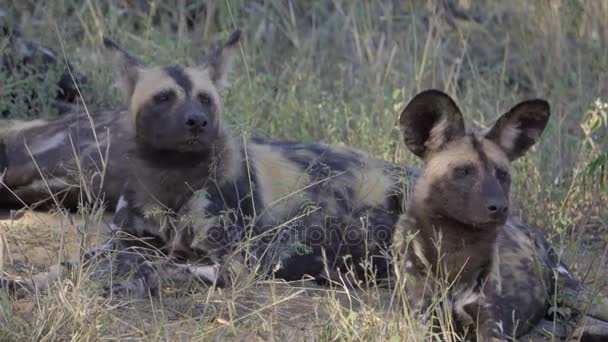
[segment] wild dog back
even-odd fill
[[[50,192],[54,194],[57,201],[62,207],[77,208],[80,199],[91,202],[101,198],[111,209],[118,199],[118,195],[122,188],[126,165],[125,150],[126,136],[121,124],[125,111],[120,109],[95,112],[89,116],[85,112],[68,114],[58,119],[50,121],[40,120],[25,121],[15,120],[0,120],[0,141],[4,146],[2,153],[4,161],[0,168],[0,173],[5,172],[0,189],[0,207],[14,207],[31,206],[35,204],[55,204]]]
[[[272,258],[262,264],[272,266],[275,276],[288,279],[298,279],[305,273],[317,277],[327,261],[329,270],[352,271],[360,279],[383,279],[388,276],[390,260],[388,253],[397,216],[402,210],[404,195],[413,177],[413,171],[376,159],[356,150],[328,145],[286,142],[274,142],[255,138],[250,145],[260,198],[263,208],[262,214],[267,228],[261,227],[261,234],[272,236]],[[304,250],[297,253],[298,246]],[[322,276],[331,278],[331,273]],[[278,232],[270,233],[280,227]],[[327,259],[323,261],[323,252]]]
[[[427,90],[415,96],[401,114],[400,123],[405,143],[409,150],[424,160],[424,169],[416,184],[405,216],[400,219],[399,230],[415,235],[405,257],[405,271],[414,276],[413,298],[419,311],[423,309],[429,301],[418,295],[429,292],[448,291],[453,313],[462,332],[466,326],[477,324],[477,334],[482,341],[504,340],[500,308],[501,284],[498,237],[503,234],[509,211],[510,163],[525,153],[539,137],[549,119],[549,106],[545,101],[537,100],[522,102],[500,117],[496,124],[485,134],[467,133],[460,110],[449,96],[436,90]],[[431,276],[429,285],[427,275]]]

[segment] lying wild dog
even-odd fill
[[[118,235],[130,234],[137,238],[136,242],[114,241],[85,255],[93,261],[99,277],[112,267],[120,273],[135,272],[117,287],[141,296],[159,287],[160,275],[181,279],[193,277],[208,281],[218,281],[218,267],[230,251],[245,241],[252,245],[250,258],[266,272],[285,279],[295,279],[304,274],[320,277],[324,266],[323,251],[329,264],[344,269],[348,264],[340,264],[342,256],[351,256],[350,265],[358,265],[366,256],[373,261],[376,279],[388,277],[390,269],[384,251],[391,242],[391,235],[417,171],[374,159],[361,152],[324,145],[267,141],[259,139],[244,141],[232,136],[222,119],[221,91],[229,65],[228,55],[239,39],[236,33],[202,65],[195,67],[171,66],[147,66],[109,41],[105,43],[115,54],[121,88],[128,109],[76,115],[51,122],[13,122],[13,128],[0,135],[4,142],[4,189],[0,188],[0,206],[19,204],[16,194],[28,204],[48,199],[48,190],[63,192],[53,200],[69,206],[101,197],[116,205],[114,228]],[[559,264],[546,240],[531,227],[508,218],[499,248],[503,286],[502,298],[509,304],[502,315],[505,331],[512,331],[516,322],[518,333],[525,332],[545,315],[554,287],[553,272],[558,269],[570,276],[564,265]],[[30,281],[20,281],[11,285],[45,287],[54,274],[43,274]],[[172,256],[162,266],[149,260],[153,253]],[[135,249],[143,254],[120,253],[112,260],[94,256]],[[364,273],[368,267],[358,266],[358,273]]]
[[[127,133],[125,129],[126,116],[115,110],[106,110],[89,114],[85,112],[69,114],[51,121],[39,119],[27,121],[19,120],[0,120],[0,175],[4,174],[0,183],[0,207],[15,209],[23,207],[33,207],[57,205],[74,210],[85,203],[91,204],[99,200],[110,209],[114,208],[124,185],[124,179],[126,172]]]
[[[389,263],[386,257],[397,215],[401,210],[401,179],[409,178],[408,171],[353,150],[325,145],[266,141],[258,138],[243,142],[234,136],[222,118],[222,104],[220,95],[224,87],[232,53],[240,38],[240,31],[235,31],[222,47],[211,53],[202,67],[189,67],[177,65],[148,66],[107,39],[105,44],[114,54],[124,100],[128,107],[133,138],[127,182],[116,211],[113,226],[120,231],[144,240],[162,253],[194,266],[187,266],[192,273],[210,282],[217,282],[217,272],[225,256],[245,243],[247,248],[247,260],[262,273],[289,280],[299,279],[306,275],[323,278],[324,268],[323,251],[330,269],[352,269],[360,279],[372,274],[381,277],[387,273]],[[365,260],[369,261],[369,267],[362,266]],[[146,279],[144,283],[157,283]]]
[[[210,282],[217,282],[217,271],[225,256],[244,244],[249,246],[247,260],[262,273],[289,280],[310,276],[324,278],[326,261],[330,269],[352,270],[362,279],[371,274],[379,280],[388,274],[389,264],[387,257],[393,227],[402,209],[402,182],[412,176],[408,170],[350,149],[317,144],[266,141],[258,138],[243,142],[232,134],[222,118],[221,93],[225,83],[232,51],[239,41],[241,31],[236,31],[223,46],[215,51],[199,66],[148,66],[107,39],[104,45],[113,53],[121,92],[128,110],[120,113],[118,132],[128,138],[118,137],[120,155],[128,145],[125,177],[104,178],[115,190],[113,180],[126,180],[123,191],[117,202],[113,227],[120,236],[129,235],[137,240],[115,239],[110,249],[137,250],[147,257],[134,256],[132,260],[123,255],[122,265],[134,265],[134,277],[113,287],[139,294],[158,289],[158,275],[174,264],[150,269],[148,260],[156,254],[170,257],[171,263],[179,263],[176,273],[186,273]],[[25,167],[12,166],[13,155],[26,135],[22,130],[16,143],[9,143],[7,181],[7,192],[38,195],[27,187],[11,188],[10,183],[23,176]],[[43,148],[70,152],[66,137],[71,133],[64,131],[53,133],[56,143]],[[98,157],[95,150],[89,150],[80,160]],[[99,133],[103,126],[94,130]]]
[[[550,116],[550,105],[544,100],[522,101],[500,117],[492,128],[483,133],[467,132],[460,109],[448,95],[437,90],[427,90],[416,95],[403,110],[400,117],[400,126],[406,147],[424,161],[424,168],[417,180],[407,206],[396,227],[401,247],[405,247],[403,269],[408,279],[406,287],[408,296],[417,312],[428,316],[433,299],[445,301],[440,309],[450,310],[453,315],[457,331],[463,333],[465,329],[476,324],[478,341],[504,341],[507,335],[519,335],[527,329],[514,329],[512,315],[519,316],[523,323],[537,321],[542,313],[530,309],[531,302],[543,307],[543,295],[528,276],[535,273],[517,253],[524,243],[513,239],[529,228],[515,225],[509,218],[510,163],[523,155],[541,136]],[[573,280],[569,272],[546,250],[549,255],[542,255],[569,281]],[[547,271],[543,277],[546,285],[552,282]],[[409,236],[405,245],[405,235]]]

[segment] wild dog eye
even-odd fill
[[[502,182],[508,182],[510,181],[510,177],[509,173],[504,170],[497,168],[496,171],[496,177]]]
[[[468,165],[463,165],[455,167],[453,170],[453,176],[456,178],[462,178],[467,177],[471,175],[475,172],[475,169],[473,165],[466,164]]]
[[[203,105],[207,105],[211,104],[212,100],[210,96],[210,95],[204,93],[200,93],[199,95],[198,93],[198,101]]]
[[[172,99],[174,95],[173,91],[165,91],[155,95],[154,98],[155,103],[160,104],[166,103],[172,100]]]

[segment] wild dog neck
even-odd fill
[[[479,225],[464,223],[456,219],[445,216],[441,214],[430,212],[424,207],[413,205],[408,210],[408,215],[413,223],[423,241],[430,247],[435,246],[437,238],[441,237],[442,248],[444,252],[454,252],[479,245],[493,244],[504,223],[498,223]]]
[[[130,176],[129,182],[131,187],[146,188],[140,195],[146,195],[172,209],[178,209],[186,197],[194,191],[199,189],[212,182],[221,184],[235,176],[241,151],[240,147],[231,134],[230,130],[224,128],[210,149],[200,152],[185,152],[166,150],[160,150],[141,144],[136,144],[132,153],[132,162],[129,166]]]
[[[426,212],[424,208],[418,208],[413,204],[408,210],[410,224],[414,230],[418,232],[415,241],[419,249],[413,251],[417,258],[424,259],[423,263],[430,267],[435,276],[447,276],[447,280],[452,283],[457,275],[460,282],[469,282],[487,274],[492,267],[497,236],[502,228],[503,224],[486,225],[482,227],[463,223],[451,218]]]

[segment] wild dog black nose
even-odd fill
[[[193,131],[201,131],[206,127],[208,123],[207,118],[204,114],[200,113],[190,113],[186,118],[186,126]]]
[[[498,217],[506,215],[506,214],[508,210],[508,205],[505,201],[497,200],[489,203],[488,202],[487,209],[489,214],[493,216]]]
[[[486,214],[490,220],[496,220],[503,219],[507,213],[509,205],[508,195],[497,180],[492,177],[487,177],[482,184],[482,200],[486,208]]]

